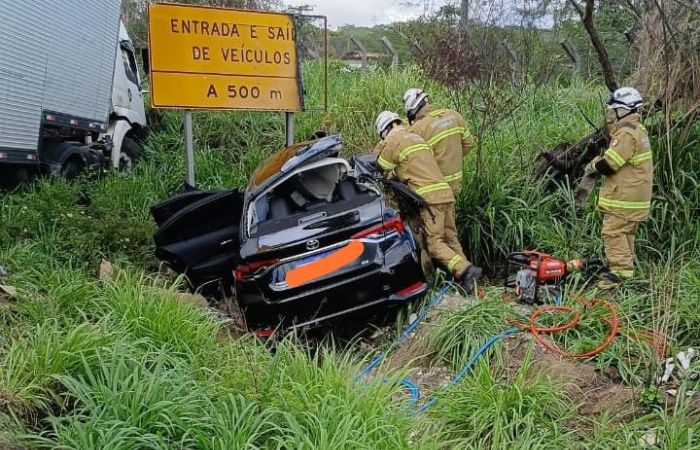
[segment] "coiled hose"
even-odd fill
[[[619,316],[613,305],[609,301],[595,300],[587,301],[577,297],[578,302],[588,309],[600,304],[607,308],[610,312],[610,316],[602,319],[610,327],[610,332],[606,338],[598,347],[582,353],[574,354],[565,351],[549,340],[544,338],[541,334],[552,334],[571,329],[580,322],[580,313],[572,307],[562,305],[562,296],[560,292],[555,298],[555,305],[547,305],[538,307],[530,316],[528,323],[519,322],[512,320],[508,321],[512,326],[502,332],[491,337],[475,352],[444,389],[448,389],[461,382],[490,347],[505,337],[521,331],[529,331],[538,343],[553,352],[562,356],[580,359],[589,358],[605,350],[613,341],[619,331]],[[434,306],[440,303],[450,286],[445,282],[397,339],[390,346],[388,350],[377,355],[368,364],[362,368],[353,381],[355,383],[365,377],[381,363],[389,353],[401,344],[406,338],[412,334]],[[550,327],[537,326],[537,318],[543,314],[552,312],[567,312],[572,314],[572,319],[563,324]],[[410,406],[415,407],[421,399],[421,389],[409,379],[403,379],[398,383],[407,390],[410,396]],[[438,398],[434,396],[420,406],[416,408],[410,413],[415,416],[423,413],[437,402]]]

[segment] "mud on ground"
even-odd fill
[[[607,415],[620,422],[628,420],[642,412],[638,403],[639,393],[629,386],[619,383],[614,373],[604,374],[595,369],[593,364],[559,356],[537,344],[530,334],[519,333],[508,337],[504,341],[505,348],[504,355],[506,371],[504,376],[506,380],[513,378],[529,354],[531,373],[546,376],[570,398],[576,406],[580,416],[591,418]]]
[[[620,422],[630,419],[644,412],[638,403],[639,393],[635,389],[620,383],[614,372],[603,374],[596,370],[593,364],[561,357],[538,345],[529,334],[521,333],[505,338],[501,345],[505,346],[503,353],[505,370],[502,375],[505,382],[513,378],[529,354],[530,364],[530,371],[546,376],[568,396],[576,406],[579,414],[585,418],[593,418],[607,415]],[[448,384],[454,375],[453,370],[442,363],[434,361],[434,354],[428,346],[428,338],[440,315],[471,307],[478,301],[453,294],[447,294],[441,303],[430,312],[427,318],[418,328],[416,333],[388,356],[383,366],[392,370],[408,369],[408,378],[418,385],[426,397]]]

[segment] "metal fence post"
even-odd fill
[[[580,73],[581,65],[581,60],[580,55],[577,49],[571,41],[567,38],[566,38],[559,42],[571,60],[573,64],[573,72],[576,76]]]
[[[285,147],[291,146],[294,142],[294,112],[285,112]]]
[[[352,36],[349,38],[358,49],[361,55],[362,65],[362,69],[366,69],[367,67],[367,51],[363,44],[356,37]]]
[[[399,54],[396,50],[391,41],[385,36],[384,35],[381,39],[382,43],[386,46],[392,56],[392,60],[391,67],[393,68],[398,66],[399,64]]]

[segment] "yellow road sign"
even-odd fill
[[[303,107],[297,61],[295,28],[291,15],[284,14],[171,4],[149,4],[149,44],[152,106],[158,108],[186,108],[300,111]]]

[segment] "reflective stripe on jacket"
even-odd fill
[[[611,145],[604,153],[603,158],[615,173],[606,177],[604,181],[599,195],[598,208],[602,211],[630,221],[643,221],[648,218],[652,193],[653,179],[653,162],[651,148],[647,131],[641,123],[641,117],[637,114],[632,114],[611,125]]]
[[[394,171],[399,179],[404,182],[415,192],[420,195],[430,204],[437,204],[454,202],[454,197],[434,158],[430,147],[420,136],[408,130],[403,125],[398,125],[391,130],[384,141],[379,146],[378,165],[385,171]]]

